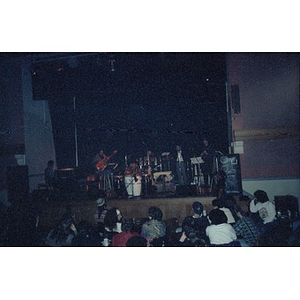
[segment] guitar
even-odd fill
[[[116,150],[115,149],[111,155],[104,158],[100,160],[96,163],[96,166],[95,166],[98,171],[101,171],[105,169],[108,164],[109,159],[119,151]]]

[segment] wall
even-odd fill
[[[28,164],[29,186],[30,191],[36,188],[39,182],[43,181],[43,173],[49,159],[55,159],[55,152],[52,131],[52,126],[47,101],[32,101],[32,91],[30,67],[30,60],[25,58],[12,56],[7,55],[0,63],[0,125],[1,129],[0,134],[0,201],[8,206],[6,176],[6,170],[7,166],[16,166],[19,164]],[[24,158],[24,160],[17,160],[18,156]]]
[[[240,148],[241,170],[243,181],[243,189],[252,194],[256,189],[264,189],[270,196],[292,194],[300,199],[299,177],[300,167],[299,149],[299,54],[295,53],[227,53],[227,81],[229,86],[238,85],[239,89],[240,113],[235,113],[234,108],[232,94],[230,94],[231,106],[231,117],[233,141],[243,143]]]
[[[29,180],[30,190],[37,188],[38,184],[44,181],[44,169],[46,168],[48,160],[52,160],[56,161],[55,149],[52,131],[52,124],[47,100],[39,101],[34,101],[32,91],[32,83],[30,69],[30,62],[25,59],[23,61],[22,74],[23,84],[22,88],[23,96],[24,118],[25,128],[24,132],[25,142],[26,160],[29,170]]]

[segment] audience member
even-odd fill
[[[244,215],[240,212],[236,212],[239,219],[234,225],[233,223],[233,227],[238,237],[242,237],[247,245],[251,247],[254,246],[258,238],[259,234],[259,230],[252,218],[251,218],[245,214]]]
[[[106,202],[105,198],[101,198],[101,197],[96,200],[97,209],[94,215],[94,218],[97,226],[100,231],[103,232],[105,228],[104,227],[104,222],[105,216],[107,212]]]
[[[217,209],[222,210],[225,214],[227,218],[227,223],[231,224],[235,223],[235,220],[230,209],[226,207],[225,207],[223,203],[221,203],[219,199],[214,199],[212,202],[213,209]]]
[[[101,241],[102,243],[102,238],[101,238],[97,229],[88,222],[86,221],[82,221],[78,224],[77,229],[77,234],[72,240],[71,244],[72,246],[81,247],[97,247],[102,246]]]
[[[249,208],[251,213],[253,213],[252,217],[256,223],[259,228],[261,234],[265,233],[268,230],[275,226],[276,212],[274,203],[270,201],[266,192],[262,190],[258,190],[254,192],[254,198],[250,202],[250,206]]]
[[[183,231],[178,242],[177,242],[175,246],[182,247],[205,247],[209,245],[209,241],[207,239],[200,237],[199,236],[198,232],[193,228],[189,226],[185,226],[184,228],[183,226]]]
[[[142,226],[141,235],[142,236],[150,243],[153,239],[161,237],[164,237],[166,234],[166,226],[165,222],[162,221],[163,214],[161,210],[157,207],[153,206],[149,208],[148,213],[149,220],[145,222]]]
[[[114,247],[126,247],[126,242],[127,244],[128,239],[134,236],[138,236],[139,235],[138,230],[138,228],[134,226],[134,224],[133,219],[123,219],[122,222],[122,228],[121,226],[122,232],[116,234],[112,237],[112,241],[111,246]]]
[[[147,241],[144,237],[140,236],[134,236],[130,238],[129,238],[126,244],[126,247],[147,247]]]
[[[113,236],[116,234],[121,232],[122,231],[121,227],[122,215],[119,209],[118,209],[114,207],[114,208],[109,209],[105,215],[104,221],[105,231],[105,236],[109,239],[107,240],[111,241]]]
[[[231,246],[231,243],[235,241],[237,238],[235,231],[231,225],[227,223],[227,217],[224,211],[223,211],[219,209],[213,209],[209,214],[209,218],[211,222],[211,225],[206,228],[206,233],[209,238],[210,244],[212,246],[217,246],[222,245]]]
[[[75,215],[69,211],[67,211],[62,217],[57,227],[51,230],[44,241],[46,246],[52,246],[56,247],[65,246],[71,246],[72,244],[72,240],[77,234]]]
[[[182,228],[184,229],[186,225],[192,228],[196,231],[198,237],[201,238],[206,238],[206,236],[205,231],[207,226],[209,226],[209,222],[206,216],[203,216],[203,207],[202,203],[196,201],[192,204],[193,214],[194,215],[188,216],[184,219],[182,223]]]

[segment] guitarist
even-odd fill
[[[103,149],[101,149],[99,153],[99,154],[96,155],[94,160],[95,164],[95,167],[97,171],[103,171],[106,167],[110,158],[115,154],[117,153],[117,150],[114,150],[112,154],[109,156],[108,156],[105,154]]]

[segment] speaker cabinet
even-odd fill
[[[15,203],[23,201],[27,201],[29,198],[29,186],[28,171],[28,167],[29,166],[26,165],[22,166],[8,166],[6,170],[6,178],[8,193],[8,199],[11,203]]]

